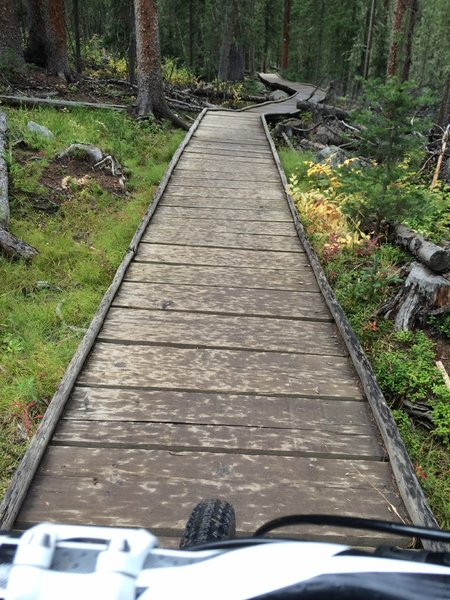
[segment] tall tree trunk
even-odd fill
[[[80,24],[79,0],[73,0],[73,20],[74,24],[75,46],[75,64],[77,73],[82,73],[83,68],[81,54],[81,47]]]
[[[24,63],[24,57],[21,45],[20,32],[17,18],[16,7],[16,2],[13,0],[3,0],[0,10],[0,59],[5,66],[10,65],[12,69]]]
[[[290,28],[291,6],[292,0],[285,0],[284,3],[283,31],[282,57],[281,67],[284,72],[288,69],[289,59],[289,44]]]
[[[128,79],[129,83],[134,84],[136,83],[135,71],[136,69],[136,32],[135,25],[134,10],[133,3],[130,3],[129,8],[129,40],[127,52],[128,74]]]
[[[161,68],[157,5],[157,0],[134,0],[136,28],[138,79],[137,113],[141,116],[152,113],[158,118],[168,118],[177,126],[187,129],[186,125],[170,111],[165,100]]]
[[[188,14],[189,20],[189,65],[192,70],[195,66],[194,61],[194,41],[195,35],[194,24],[195,20],[194,15],[194,4],[195,0],[189,0],[189,16]]]
[[[371,0],[371,4],[369,21],[367,35],[366,47],[365,52],[363,72],[363,78],[367,80],[368,76],[370,63],[370,58],[372,46],[373,35],[374,25],[374,21],[376,5],[376,0]]]
[[[218,77],[219,81],[226,81],[228,77],[228,69],[231,45],[233,34],[233,16],[232,12],[234,8],[234,1],[227,3],[224,18],[224,25],[220,50],[219,60]]]
[[[264,11],[264,39],[263,54],[262,71],[267,73],[268,61],[268,54],[270,38],[270,31],[271,9],[271,0],[266,0]]]
[[[394,17],[391,34],[391,39],[388,58],[387,68],[386,77],[391,77],[397,74],[399,44],[401,36],[405,13],[409,3],[409,0],[397,0],[396,3],[394,13]]]
[[[46,68],[50,74],[57,75],[67,81],[71,81],[71,76],[68,61],[66,38],[64,0],[29,0],[28,4],[30,21],[28,45],[26,56],[27,61]]]
[[[449,70],[447,77],[441,104],[439,114],[438,120],[438,124],[444,129],[450,122],[450,72]]]
[[[410,69],[412,62],[412,50],[414,35],[415,27],[417,22],[418,10],[418,0],[409,0],[410,4],[410,10],[408,27],[405,46],[405,55],[401,80],[404,82],[409,80]]]
[[[46,67],[46,29],[45,6],[44,0],[28,0],[28,33],[27,48],[25,54],[27,62],[32,63],[40,67]]]

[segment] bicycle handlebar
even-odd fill
[[[400,552],[400,559],[391,557],[395,552],[366,553],[341,545],[325,543],[261,538],[239,539],[192,550],[170,550],[157,548],[157,538],[146,530],[41,524],[27,531],[19,539],[6,535],[0,536],[0,589],[0,597],[9,600],[99,600],[173,600],[179,598],[201,600],[240,600],[261,598],[343,599],[411,600],[429,598],[436,600],[450,600],[450,553],[428,553]]]

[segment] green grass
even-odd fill
[[[395,332],[393,322],[380,317],[377,312],[380,306],[395,294],[401,282],[400,267],[412,258],[396,247],[384,242],[351,248],[342,248],[322,258],[323,266],[338,300],[346,313],[372,364],[383,392],[391,407],[419,479],[433,511],[442,527],[450,528],[450,393],[444,384],[442,376],[435,365],[436,357],[434,343],[423,331],[407,332]],[[288,150],[281,150],[280,156],[287,175],[298,174],[300,190],[305,191],[314,187],[317,183],[307,177],[304,156]],[[448,315],[431,318],[429,324],[434,331],[448,338],[450,330],[450,319]],[[417,218],[427,232],[433,233],[433,220],[424,221]],[[312,244],[320,239],[320,232],[311,238]],[[419,409],[425,410],[427,416],[418,418]],[[441,229],[443,224],[438,220],[435,227]],[[414,220],[415,215],[411,214],[409,219]]]
[[[155,125],[140,124],[120,113],[77,110],[72,112],[43,109],[39,110],[8,110],[10,148],[8,154],[11,176],[11,232],[39,249],[39,255],[29,264],[0,258],[0,426],[2,430],[0,441],[0,493],[4,489],[58,384],[122,258],[139,222],[151,201],[153,193],[183,136],[181,132]],[[129,173],[129,186],[134,192],[128,196],[116,196],[104,191],[94,181],[81,188],[54,213],[43,213],[32,208],[31,199],[49,193],[39,182],[42,172],[55,156],[72,142],[92,143],[113,154]],[[13,142],[23,138],[36,154],[37,160],[29,160],[24,164],[18,164]],[[29,133],[25,127],[29,119],[46,126],[55,134],[55,141],[47,142]]]

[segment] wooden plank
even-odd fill
[[[161,391],[108,388],[104,387],[94,388],[77,386],[74,390],[70,401],[64,414],[65,419],[84,419],[88,421],[123,421],[149,423],[183,423],[199,425],[216,425],[244,427],[292,429],[297,430],[307,430],[354,435],[371,435],[378,437],[366,402],[334,399],[329,400],[316,398],[246,395],[170,391]]]
[[[157,346],[137,346],[97,342],[78,381],[80,385],[123,387],[154,389],[170,389],[232,393],[282,395],[310,395],[323,398],[359,399],[363,397],[354,374],[346,358],[270,352],[253,352],[241,350],[192,349]]]
[[[289,352],[301,354],[315,354],[331,356],[347,356],[347,352],[331,323],[280,319],[266,317],[215,315],[169,311],[152,311],[139,309],[111,308],[98,337],[99,341],[160,345],[171,345],[179,347],[243,349]]]
[[[165,215],[161,215],[156,214],[152,223],[152,227],[149,231],[150,237],[154,230],[159,228],[179,230],[181,233],[188,228],[194,233],[209,232],[210,237],[213,242],[215,233],[245,234],[257,236],[268,236],[295,237],[295,228],[292,222],[249,221],[241,220],[222,220],[202,218],[170,218]]]
[[[258,187],[265,191],[267,196],[272,187],[276,191],[282,190],[281,183],[275,177],[267,176],[270,177],[259,184],[259,179],[240,179],[242,178],[233,179],[227,178],[226,173],[219,177],[215,177],[211,174],[207,174],[203,177],[199,174],[188,172],[190,171],[183,172],[176,170],[171,178],[171,184],[176,185],[202,187],[206,187],[214,190],[216,186],[231,189],[239,189],[246,190],[255,188],[255,184],[258,183]]]
[[[250,137],[244,134],[231,136],[228,134],[217,129],[212,128],[209,130],[200,131],[194,136],[196,140],[204,142],[211,142],[226,145],[230,147],[234,147],[237,149],[250,149],[252,148],[257,149],[261,146],[266,147],[266,140],[263,134],[258,135],[254,134]]]
[[[195,141],[191,143],[186,151],[187,154],[191,155],[195,153],[203,154],[207,154],[212,157],[219,156],[229,156],[234,157],[238,160],[242,157],[249,158],[262,159],[266,160],[272,158],[270,152],[263,147],[265,146],[245,147],[245,148],[237,146],[233,147],[228,144],[222,144],[210,142]]]
[[[297,271],[261,269],[190,265],[165,265],[149,263],[136,263],[131,264],[126,275],[126,281],[137,281],[153,283],[170,283],[190,285],[198,285],[200,281],[202,286],[247,288],[256,289],[274,289],[300,291],[317,291],[317,285],[311,273],[307,271],[301,272]]]
[[[221,266],[227,266],[231,264],[235,267],[249,267],[265,269],[269,266],[275,266],[279,269],[302,270],[308,267],[308,262],[305,258],[304,254],[296,253],[260,251],[232,249],[191,247],[163,244],[153,244],[141,243],[135,259],[140,262],[152,262],[170,264],[181,264]]]
[[[203,161],[207,161],[212,164],[224,162],[231,162],[235,164],[252,164],[257,166],[273,165],[271,157],[263,155],[264,156],[254,156],[242,155],[240,156],[233,153],[228,153],[225,151],[222,153],[212,151],[210,152],[197,148],[190,148],[183,153],[183,158],[193,163],[202,163]]]
[[[210,208],[214,209],[225,208],[231,210],[248,210],[252,209],[260,211],[286,211],[286,206],[285,200],[280,199],[274,200],[269,199],[237,198],[228,198],[209,196],[204,196],[192,195],[186,196],[169,193],[164,195],[161,206],[176,206],[190,208]]]
[[[260,316],[271,316],[296,318],[304,320],[312,320],[331,321],[328,309],[320,294],[312,292],[298,292],[279,290],[249,289],[232,287],[207,287],[199,285],[179,285],[144,283],[129,281],[124,282],[114,301],[115,306],[160,310],[169,310],[223,314],[238,314]]]
[[[174,453],[162,450],[147,450],[99,449],[56,446],[50,448],[17,522],[25,525],[46,520],[64,522],[86,522],[104,525],[143,526],[180,533],[194,505],[205,498],[222,497],[231,502],[238,512],[239,534],[252,532],[265,521],[278,516],[300,512],[352,515],[392,520],[391,505],[404,515],[401,504],[392,489],[389,465],[373,461],[330,460],[317,458],[222,454],[193,452]],[[368,533],[360,537],[354,532],[351,537],[364,545],[380,542],[384,534]],[[328,540],[347,539],[345,531],[327,529],[326,534]],[[300,487],[302,507],[298,506]]]
[[[243,189],[232,189],[223,186],[216,186],[212,189],[205,187],[201,187],[194,185],[188,185],[176,184],[170,183],[167,189],[167,194],[173,196],[204,198],[212,197],[221,198],[225,204],[228,198],[236,199],[263,200],[279,200],[286,201],[286,196],[284,190],[271,188],[270,190],[257,188],[241,190]]]
[[[292,215],[286,206],[284,210],[279,208],[268,211],[266,210],[246,210],[244,206],[239,210],[226,207],[207,208],[205,207],[200,208],[192,207],[172,207],[163,205],[158,208],[158,216],[170,218],[197,219],[213,219],[217,221],[226,220],[236,220],[261,222],[261,221],[293,223]]]
[[[212,164],[204,161],[202,163],[185,160],[179,163],[177,173],[187,177],[196,178],[215,179],[219,180],[224,179],[227,181],[240,180],[244,180],[258,182],[272,181],[278,183],[280,180],[277,172],[273,165],[264,165],[258,166],[245,163],[223,163],[217,162]]]
[[[293,252],[301,252],[302,248],[298,239],[291,236],[263,235],[259,235],[232,233],[221,232],[216,230],[213,238],[207,230],[199,230],[195,231],[187,228],[173,227],[162,227],[148,228],[143,240],[149,243],[163,243],[180,245],[246,249]]]
[[[382,460],[385,451],[372,435],[354,435],[307,430],[247,427],[240,427],[159,423],[147,423],[108,421],[62,420],[52,439],[53,444],[69,446],[85,446],[89,447],[143,449],[150,450],[163,449],[175,452],[184,450],[239,454],[255,454],[287,456],[313,456],[317,457],[376,460]]]

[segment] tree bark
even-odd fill
[[[447,77],[445,85],[441,104],[439,114],[438,120],[438,124],[444,129],[450,122],[450,72],[449,70]]]
[[[0,112],[0,227],[7,230],[9,227],[10,211],[8,195],[8,176],[7,165],[4,156],[6,143],[7,127],[7,121],[5,113]]]
[[[47,32],[46,47],[47,55],[46,57],[47,69],[50,74],[56,75],[67,81],[71,81],[71,76],[69,67],[67,50],[65,24],[65,17],[64,0],[46,0],[47,15]]]
[[[410,0],[410,10],[408,27],[406,39],[405,50],[405,56],[403,65],[402,78],[401,77],[402,82],[408,81],[412,62],[412,50],[414,35],[415,27],[417,22],[418,10],[418,0]]]
[[[395,329],[400,330],[411,330],[416,324],[423,323],[430,314],[437,314],[448,311],[450,303],[450,281],[443,276],[435,274],[419,263],[412,263],[409,274],[403,286],[395,297],[379,309],[379,314],[389,318],[395,318]]]
[[[29,30],[28,46],[25,56],[27,61],[42,67],[46,67],[49,74],[56,75],[67,81],[71,81],[71,75],[69,67],[66,40],[64,0],[28,0]]]
[[[283,71],[286,71],[288,69],[289,59],[289,48],[290,26],[291,8],[292,0],[285,0],[284,3],[283,29],[282,59],[281,66]]]
[[[218,77],[219,81],[227,81],[228,75],[228,69],[230,54],[231,43],[233,35],[233,19],[234,1],[227,3],[224,18],[224,25],[220,50],[219,59]]]
[[[399,43],[404,20],[405,13],[408,6],[409,0],[397,0],[396,3],[394,13],[394,18],[391,33],[391,39],[388,58],[386,77],[391,77],[397,75],[398,59]]]
[[[0,10],[0,60],[4,68],[7,67],[13,68],[24,64],[24,57],[21,45],[20,32],[17,18],[16,7],[16,2],[13,0],[3,0]]]
[[[161,68],[157,5],[157,0],[135,0],[135,8],[138,78],[137,114],[141,116],[151,113],[158,118],[168,118],[177,126],[187,130],[188,126],[170,111],[165,100]]]
[[[450,270],[450,251],[443,248],[425,239],[404,225],[394,223],[390,225],[389,233],[394,242],[413,254],[424,264],[430,269],[437,273],[443,273]]]
[[[368,77],[370,62],[370,57],[372,48],[372,44],[374,25],[374,21],[376,5],[376,0],[371,0],[370,14],[369,19],[365,52],[364,58],[363,77],[365,79],[369,78]]]
[[[41,67],[46,67],[46,35],[45,12],[44,0],[28,0],[28,35],[27,48],[25,54],[26,61]]]
[[[74,26],[75,48],[75,64],[77,73],[82,73],[83,67],[82,63],[81,50],[81,45],[80,22],[79,0],[73,0],[73,18]]]

